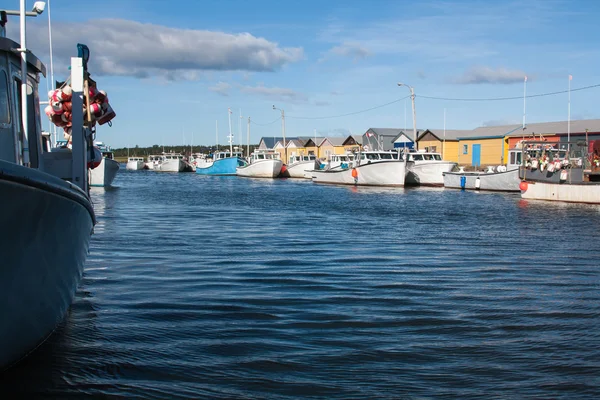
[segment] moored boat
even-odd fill
[[[138,170],[147,169],[143,157],[128,157],[128,160],[126,166],[126,170]]]
[[[320,162],[315,155],[294,155],[290,156],[289,162],[282,171],[282,177],[299,178],[304,178],[311,179],[310,171],[320,168]]]
[[[183,155],[179,153],[163,153],[158,160],[155,160],[153,169],[156,171],[165,172],[182,172],[186,169],[186,164],[183,159]]]
[[[402,158],[398,152],[388,151],[366,151],[359,153],[354,165],[343,164],[330,168],[311,171],[313,182],[318,183],[375,186],[404,186],[407,162]]]
[[[403,153],[408,160],[406,180],[405,184],[413,186],[417,185],[422,186],[444,186],[443,173],[452,171],[457,166],[456,162],[447,161],[443,160],[440,154],[433,152],[418,151],[414,152]]]
[[[236,170],[238,167],[242,167],[248,164],[243,158],[242,152],[219,151],[212,154],[212,158],[205,158],[197,160],[196,165],[196,173],[202,175],[236,175]]]
[[[592,166],[587,155],[587,148],[588,144],[584,141],[570,142],[563,142],[552,144],[545,142],[526,141],[522,144],[525,163],[519,169],[521,197],[524,199],[593,204],[600,204],[600,171]]]
[[[464,171],[462,167],[457,171],[443,172],[444,188],[471,190],[516,192],[520,191],[519,166],[521,163],[521,149],[514,148],[508,151],[509,159],[507,164],[494,167],[489,167],[487,171]]]
[[[96,142],[96,146],[102,154],[102,160],[98,166],[90,171],[90,181],[88,185],[98,187],[106,187],[111,186],[115,178],[120,167],[118,162],[114,160],[114,154],[110,148],[110,147],[101,142]]]
[[[251,154],[250,163],[243,166],[238,166],[236,169],[236,175],[244,177],[267,178],[274,178],[279,176],[282,169],[283,163],[278,152],[270,150],[256,150]]]
[[[3,196],[0,211],[0,224],[11,230],[0,242],[0,252],[3,258],[0,276],[0,370],[11,366],[39,346],[65,317],[81,278],[95,221],[95,216],[88,192],[88,154],[95,154],[92,145],[92,130],[99,119],[93,121],[84,111],[83,96],[90,105],[98,97],[91,91],[96,88],[87,71],[89,48],[78,44],[79,56],[71,58],[70,83],[51,93],[50,104],[46,109],[47,116],[57,125],[65,128],[71,147],[53,148],[48,144],[49,136],[41,133],[38,86],[40,73],[45,76],[45,67],[36,56],[27,50],[24,41],[21,45],[0,34],[0,100],[0,132],[3,139],[0,148],[0,192]],[[63,119],[62,115],[67,103],[73,113]],[[0,33],[4,32],[5,12],[0,23]],[[98,115],[103,118],[108,109],[104,108]],[[90,160],[91,165],[100,162],[99,158]],[[21,103],[20,96],[28,100]],[[20,15],[26,15],[22,7]],[[22,54],[24,62],[20,63]]]

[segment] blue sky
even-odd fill
[[[281,136],[280,112],[272,110],[272,104],[286,111],[286,136],[332,135],[363,134],[369,127],[412,128],[410,99],[365,112],[342,117],[329,118],[382,105],[409,95],[408,88],[395,85],[399,80],[415,87],[418,128],[443,128],[445,108],[447,129],[470,129],[480,126],[522,122],[524,100],[467,102],[426,99],[418,96],[461,98],[522,97],[524,75],[528,75],[527,94],[535,94],[567,90],[569,73],[573,75],[572,89],[600,83],[597,21],[600,16],[600,3],[591,1],[439,1],[435,0],[415,1],[289,1],[105,0],[101,2],[51,0],[55,79],[64,80],[68,58],[76,54],[75,43],[85,43],[91,48],[90,71],[101,89],[106,90],[117,115],[111,128],[100,126],[97,137],[114,147],[183,144],[215,144],[215,120],[219,126],[219,144],[227,143],[229,106],[232,110],[233,143],[246,143],[247,116],[252,118],[251,142],[256,144],[261,136]],[[527,99],[527,122],[567,120],[567,94]],[[600,88],[571,92],[571,119],[600,118],[598,103]],[[48,64],[47,15],[28,19],[28,46]],[[240,108],[243,118],[241,141],[238,134]],[[9,34],[18,27],[18,20],[11,20]]]

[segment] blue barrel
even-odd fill
[[[460,185],[461,189],[465,189],[466,185],[466,176],[461,176],[460,179]]]

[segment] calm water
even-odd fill
[[[0,377],[0,387],[29,397],[42,396],[61,398],[93,396],[138,398],[435,398],[599,398],[600,386],[600,208],[524,201],[516,194],[491,194],[432,189],[379,189],[320,186],[305,181],[252,179],[121,171],[115,180],[116,189],[92,191],[98,220],[84,277],[67,320],[46,344],[19,365]]]

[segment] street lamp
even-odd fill
[[[287,149],[285,135],[285,113],[283,109],[276,108],[274,104],[273,106],[273,110],[278,110],[281,112],[282,126],[282,130],[283,142],[285,158],[284,159],[284,163],[287,163]]]
[[[413,137],[415,150],[418,150],[417,138],[416,125],[416,118],[415,103],[415,99],[414,88],[411,86],[403,83],[399,83],[396,85],[400,86],[404,86],[409,88],[411,94],[411,98],[413,115]]]
[[[26,32],[26,16],[31,16],[35,17],[41,14],[44,10],[46,2],[40,1],[35,2],[31,12],[25,12],[25,0],[20,0],[20,10],[0,10],[1,15],[0,30],[1,36],[5,36],[6,15],[20,15],[20,48],[16,50],[21,54],[21,81],[22,115],[23,139],[23,165],[29,165],[28,124],[27,89],[27,63]]]

